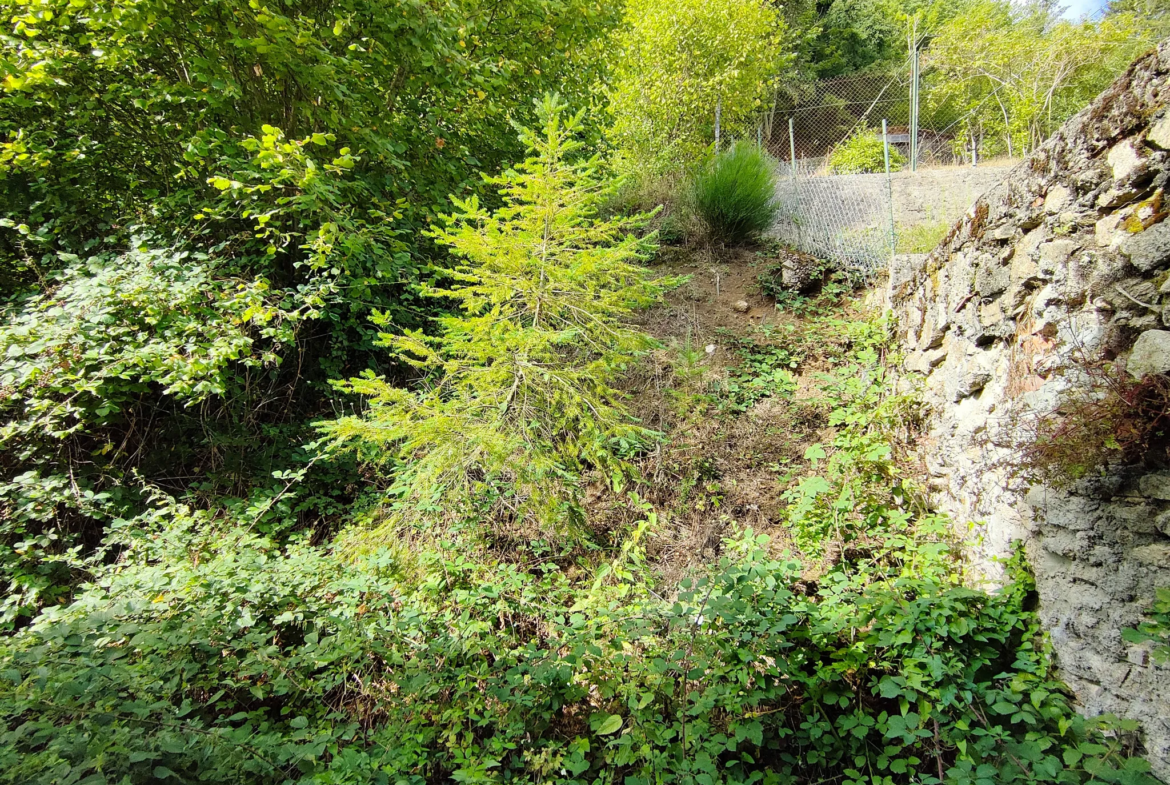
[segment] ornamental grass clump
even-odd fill
[[[694,196],[697,210],[706,225],[710,240],[732,244],[746,241],[771,226],[778,210],[774,182],[775,162],[754,144],[740,142],[718,155],[696,175],[694,182]]]

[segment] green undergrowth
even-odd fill
[[[482,521],[468,520],[435,536],[406,535],[358,547],[358,531],[342,535],[329,547],[265,536],[263,509],[250,519],[160,500],[152,513],[112,524],[116,560],[92,565],[92,580],[70,605],[51,608],[0,647],[0,782],[23,783],[572,783],[825,783],[892,785],[896,783],[1153,782],[1131,745],[1132,724],[1079,717],[1058,680],[1032,607],[1033,585],[1020,559],[1008,566],[1014,582],[996,594],[964,586],[948,521],[922,510],[913,484],[898,467],[889,435],[914,404],[907,396],[891,396],[883,376],[884,322],[812,323],[837,341],[815,405],[828,409],[833,438],[808,449],[806,465],[789,477],[787,524],[804,552],[835,541],[841,552],[813,583],[803,564],[748,527],[734,526],[717,562],[673,588],[663,584],[644,548],[649,535],[666,523],[651,505],[631,496],[637,520],[610,545],[531,541],[501,551],[484,540]],[[817,337],[792,333],[793,357]]]
[[[797,383],[795,371],[803,360],[805,353],[802,348],[787,341],[776,339],[776,330],[763,328],[759,336],[751,335],[733,337],[729,340],[739,363],[729,370],[727,377],[722,383],[718,402],[725,410],[743,412],[762,399],[775,396],[790,398],[796,389]]]

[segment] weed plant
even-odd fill
[[[904,254],[913,254],[930,253],[943,239],[951,227],[948,223],[941,221],[905,226],[899,226],[896,231],[897,253]]]
[[[1158,373],[1135,380],[1116,364],[1081,362],[1076,369],[1083,375],[1084,383],[1075,385],[1062,396],[1055,410],[1023,420],[1019,425],[1023,436],[1018,443],[1015,461],[1018,471],[1031,478],[1060,488],[1101,473],[1106,466],[1113,464],[1159,469],[1170,465],[1170,377]]]

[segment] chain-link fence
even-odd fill
[[[774,233],[798,249],[832,261],[845,270],[866,276],[884,268],[894,252],[925,250],[976,197],[1002,175],[1004,162],[979,160],[978,143],[963,118],[938,107],[925,110],[918,91],[924,77],[913,57],[887,73],[850,76],[786,86],[758,122],[755,140],[778,161],[778,194],[781,211]]]

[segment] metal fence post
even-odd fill
[[[909,147],[911,171],[916,171],[918,160],[918,131],[919,109],[919,55],[916,35],[916,31],[911,58],[910,112],[910,142]]]
[[[886,119],[882,119],[882,130],[884,161],[887,186],[887,196],[889,207],[889,231],[891,260],[896,253],[896,233],[894,219],[894,213],[892,193],[892,183],[890,167],[889,144],[887,125]]]
[[[795,156],[794,133],[794,119],[790,116],[788,124],[789,128],[790,154],[790,178],[794,180],[795,178]]]
[[[721,95],[717,99],[715,110],[715,151],[718,152],[720,147],[721,125]]]

